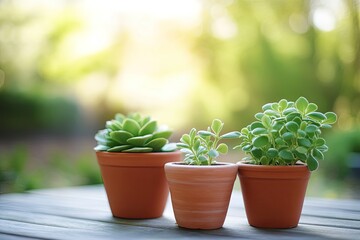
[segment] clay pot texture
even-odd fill
[[[137,219],[154,218],[162,216],[169,193],[167,182],[165,177],[164,168],[165,163],[181,160],[182,156],[180,151],[171,152],[143,153],[114,153],[97,151],[96,153],[109,203],[113,216],[123,218],[133,218]]]
[[[174,214],[178,226],[191,229],[214,229],[221,228],[224,224],[235,179],[236,179],[237,168],[236,164],[224,163],[219,163],[215,165],[207,166],[202,166],[186,165],[182,163],[167,163],[165,166],[165,171],[169,186]]]
[[[238,163],[238,171],[245,208],[248,221],[251,226],[262,228],[292,228],[297,226],[299,221],[310,173],[306,165],[282,166],[267,166],[246,164]]]

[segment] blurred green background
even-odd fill
[[[227,130],[238,130],[250,123],[263,104],[283,99],[294,100],[302,95],[319,105],[320,111],[335,111],[339,117],[336,127],[324,133],[330,149],[318,170],[312,174],[308,195],[339,198],[360,198],[360,17],[360,2],[356,0],[238,0],[186,0],[182,1],[146,0],[125,1],[109,0],[99,2],[80,0],[28,0],[0,0],[0,193],[19,192],[31,189],[100,183],[101,179],[93,149],[95,145],[94,134],[104,127],[104,122],[118,112],[127,113],[137,111],[151,116],[175,130],[172,140],[177,142],[180,135],[193,127],[205,129],[214,117],[222,119]],[[235,162],[242,158],[242,153],[234,151],[223,160]]]

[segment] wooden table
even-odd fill
[[[97,186],[91,186],[44,190],[39,190],[21,194],[12,194],[0,195],[0,239],[98,239],[232,239],[333,239],[360,239],[360,201],[352,200],[334,200],[315,198],[306,198],[300,223],[297,228],[282,230],[278,229],[272,230],[257,229],[248,225],[240,192],[234,191],[231,200],[227,217],[223,228],[216,230],[189,230],[180,228],[176,225],[171,206],[170,198],[163,216],[157,219],[143,220],[133,220],[113,218],[109,208],[102,184]]]

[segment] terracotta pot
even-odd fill
[[[267,166],[246,164],[238,163],[238,171],[246,213],[249,224],[255,227],[266,228],[292,228],[297,226],[300,218],[308,181],[310,176],[310,172],[306,165],[282,166]]]
[[[177,151],[173,152],[149,153],[118,153],[102,152],[98,151],[96,153],[109,203],[113,216],[124,218],[156,218],[162,216],[169,192],[167,182],[165,177],[164,168],[165,163],[175,161],[179,161],[182,157],[181,152]]]
[[[165,166],[166,177],[168,181],[175,218],[178,226],[193,229],[217,229],[223,226],[227,212],[234,182],[236,178],[237,168],[236,164],[224,163],[218,163],[217,165],[205,166],[201,166],[185,165],[181,163],[167,163]]]

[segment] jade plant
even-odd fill
[[[228,148],[227,144],[223,143],[219,143],[220,140],[225,139],[230,139],[239,138],[240,132],[235,131],[220,135],[220,133],[224,125],[222,121],[218,119],[214,119],[212,122],[211,127],[208,127],[207,130],[203,130],[197,131],[194,127],[190,130],[189,134],[183,134],[180,140],[182,142],[175,144],[181,151],[185,153],[184,163],[190,165],[212,165],[216,164],[216,158],[221,154],[225,154],[228,152]]]
[[[324,154],[328,149],[325,139],[321,137],[322,129],[331,128],[333,124],[337,121],[337,115],[333,112],[322,113],[317,111],[318,107],[315,103],[310,103],[305,97],[300,97],[294,102],[283,99],[278,102],[265,104],[262,108],[263,112],[255,114],[256,121],[241,130],[241,144],[234,148],[240,148],[249,156],[243,159],[243,162],[260,165],[293,165],[300,161],[307,164],[309,170],[312,171],[318,169],[319,161],[324,159]]]
[[[166,152],[175,150],[177,146],[168,143],[168,139],[173,132],[165,127],[158,127],[157,121],[153,120],[148,116],[145,117],[137,113],[130,114],[126,116],[117,112],[114,119],[106,122],[106,128],[99,131],[95,136],[95,141],[96,139],[98,144],[94,149],[97,151],[120,152],[128,152],[126,153],[135,152],[137,153],[142,152]]]

